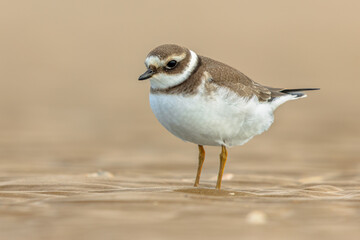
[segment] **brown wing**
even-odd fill
[[[226,87],[237,93],[241,96],[250,98],[254,96],[254,95],[258,97],[259,101],[268,101],[277,95],[279,96],[284,94],[277,91],[282,89],[269,88],[261,85],[255,82],[241,72],[227,65],[209,58],[201,56],[201,61],[207,72],[209,72],[212,77],[214,83],[220,86]]]

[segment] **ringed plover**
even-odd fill
[[[216,189],[220,189],[222,178],[227,157],[227,147],[242,145],[255,136],[260,134],[268,129],[274,121],[273,113],[276,108],[287,101],[307,97],[302,91],[318,90],[318,88],[289,89],[266,87],[255,82],[238,70],[218,61],[197,54],[193,51],[184,47],[172,44],[166,44],[155,48],[147,56],[145,62],[147,71],[139,77],[139,80],[150,80],[150,106],[158,121],[170,132],[182,140],[198,144],[199,154],[198,169],[194,186],[198,186],[205,155],[204,146],[221,146],[220,163]]]

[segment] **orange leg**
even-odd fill
[[[199,185],[200,177],[202,169],[203,164],[205,157],[205,151],[202,145],[198,145],[199,151],[199,160],[197,173],[196,178],[194,185],[194,187],[197,187]]]
[[[222,178],[227,158],[227,150],[225,146],[222,146],[222,150],[220,156],[220,166],[218,176],[216,187],[216,189],[220,190],[221,186]]]

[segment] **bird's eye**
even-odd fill
[[[177,62],[176,60],[172,60],[168,62],[166,66],[167,69],[173,69],[175,66],[176,68]]]

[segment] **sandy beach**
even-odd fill
[[[0,239],[221,239],[360,239],[360,103],[358,99],[360,68],[360,5],[358,1],[303,1],[297,4],[286,1],[230,1],[223,3],[200,1],[167,2],[162,1],[89,1],[85,3],[70,1],[55,2],[43,1],[4,2],[0,8],[1,55],[0,62]],[[214,189],[218,168],[220,147],[205,147],[206,157],[199,188],[193,188],[197,165],[197,146],[178,139],[170,134],[158,123],[149,106],[149,83],[137,81],[138,76],[145,71],[144,60],[149,50],[162,43],[175,43],[186,46],[200,54],[217,59],[237,68],[257,82],[267,86],[292,88],[320,87],[321,91],[308,93],[308,98],[286,103],[276,111],[274,124],[269,130],[243,146],[230,148],[221,192]]]

